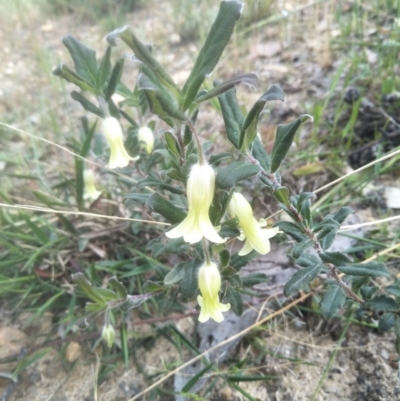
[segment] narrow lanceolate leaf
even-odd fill
[[[227,300],[230,304],[232,310],[236,315],[241,316],[243,312],[243,301],[242,297],[240,293],[234,289],[230,287],[228,287],[227,292]]]
[[[300,242],[308,238],[301,227],[299,227],[296,223],[283,221],[281,221],[275,224],[275,225],[279,227],[279,229],[283,231],[297,241]]]
[[[195,297],[198,286],[198,270],[202,262],[198,259],[193,259],[185,264],[185,273],[180,285],[183,297],[190,299]]]
[[[114,291],[115,291],[118,296],[122,299],[126,300],[128,295],[126,288],[115,278],[117,277],[112,277],[108,282],[109,287]]]
[[[327,288],[321,302],[321,311],[324,317],[324,318],[328,319],[332,318],[343,305],[346,299],[346,295],[343,288],[336,284],[330,284]]]
[[[332,264],[338,267],[341,266],[348,266],[352,261],[348,256],[340,252],[327,252],[323,253],[319,254],[320,257],[324,262]]]
[[[272,152],[271,172],[273,173],[276,172],[285,158],[293,142],[295,134],[302,123],[312,118],[311,116],[306,114],[301,116],[291,123],[282,125],[278,125],[276,132],[275,140]]]
[[[185,274],[185,267],[186,263],[181,263],[176,266],[170,270],[164,279],[164,284],[167,285],[171,285],[176,283],[183,279],[183,278]]]
[[[106,37],[110,45],[114,46],[118,36],[131,48],[134,53],[136,58],[141,61],[150,68],[164,86],[171,90],[177,98],[180,98],[180,90],[167,72],[158,62],[153,56],[149,48],[136,37],[129,26],[125,26],[112,32]]]
[[[391,275],[384,263],[376,262],[370,262],[366,263],[353,263],[337,267],[339,271],[348,275],[359,276],[379,277],[382,276],[391,277]]]
[[[179,223],[185,218],[186,214],[185,212],[175,206],[169,201],[165,199],[160,195],[158,193],[154,193],[148,198],[146,202],[146,206],[150,207],[154,211],[165,217],[171,224]]]
[[[78,41],[74,36],[70,35],[66,35],[62,40],[63,44],[67,47],[68,51],[69,51],[74,63],[76,73],[89,83],[94,87],[96,87],[98,69],[95,51],[87,47]]]
[[[252,154],[255,159],[260,163],[260,166],[265,172],[270,173],[271,167],[271,159],[270,157],[265,150],[263,145],[261,141],[257,136],[253,142],[252,149]]]
[[[72,83],[80,88],[85,91],[88,91],[96,95],[98,94],[98,93],[94,86],[87,81],[82,77],[70,69],[66,65],[62,64],[56,68],[53,72],[54,75],[59,76],[63,78],[69,82]]]
[[[396,280],[393,284],[386,287],[385,291],[389,293],[390,294],[394,295],[395,297],[400,298],[400,281],[398,280]]]
[[[77,101],[81,104],[84,109],[100,117],[101,118],[105,118],[105,112],[88,100],[82,95],[78,92],[76,91],[72,91],[71,94],[72,99],[76,100]]]
[[[122,58],[117,61],[112,71],[107,87],[105,95],[105,100],[108,102],[113,94],[115,93],[117,86],[120,81],[122,74],[124,63],[124,59]]]
[[[95,302],[96,304],[105,305],[105,300],[103,296],[93,287],[89,280],[87,280],[83,273],[76,273],[72,275],[72,279],[79,289],[81,291],[89,298]]]
[[[242,180],[247,179],[259,173],[260,169],[257,165],[252,164],[243,162],[234,162],[228,166],[218,170],[216,178],[216,184],[218,188],[222,189],[226,189],[234,187],[238,182]]]
[[[101,61],[98,72],[96,82],[96,87],[99,91],[102,88],[106,81],[110,73],[111,69],[111,47],[109,46],[108,45],[105,53]]]
[[[218,98],[223,116],[228,140],[238,149],[240,148],[239,144],[240,138],[240,133],[244,124],[245,118],[240,108],[236,98],[236,93],[235,89],[232,89],[227,92],[219,96]]]
[[[333,217],[334,220],[341,224],[346,218],[348,216],[353,213],[354,213],[354,210],[350,207],[346,206],[339,209],[339,210]]]
[[[187,119],[186,115],[179,110],[179,105],[177,100],[164,86],[160,85],[156,78],[148,68],[144,67],[139,75],[138,80],[138,89],[143,91],[146,95],[151,111],[158,115],[162,119],[170,125],[170,126],[175,124],[171,123],[171,119],[174,119],[182,121],[186,121]]]
[[[193,101],[196,97],[199,89],[207,75],[212,72],[219,60],[225,48],[229,41],[236,23],[240,17],[243,6],[241,2],[234,0],[229,1],[221,1],[219,12],[210,30],[206,40],[197,58],[194,66],[183,88],[184,100],[182,106],[183,111],[189,108]]]
[[[195,102],[198,103],[211,99],[224,93],[228,91],[237,85],[242,83],[253,88],[257,87],[258,81],[258,76],[253,73],[244,73],[242,74],[238,74],[232,77],[225,81],[216,83],[214,81],[214,88],[208,92],[203,95],[199,96],[195,99]]]
[[[316,278],[320,272],[322,268],[322,264],[320,263],[314,266],[306,267],[308,268],[303,268],[296,272],[290,279],[286,284],[284,288],[284,295],[287,297],[303,288]]]
[[[312,246],[313,246],[314,243],[312,239],[306,239],[296,244],[293,249],[292,254],[295,259],[297,259],[308,249]]]
[[[244,150],[249,149],[253,142],[257,134],[257,126],[259,119],[260,114],[262,111],[267,101],[279,100],[284,101],[284,93],[280,87],[274,84],[268,91],[264,93],[254,105],[246,117],[240,136],[239,146]]]
[[[282,186],[280,187],[279,187],[273,191],[273,196],[280,202],[288,206],[289,206],[290,203],[289,198],[289,191],[287,187]]]

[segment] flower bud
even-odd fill
[[[97,190],[95,186],[95,177],[92,170],[87,169],[83,171],[84,187],[84,199],[92,200],[96,200],[102,193],[103,192]]]
[[[210,241],[216,243],[223,243],[226,241],[220,237],[210,221],[209,214],[209,210],[213,200],[215,185],[215,173],[211,166],[207,164],[202,164],[196,163],[192,168],[187,181],[187,185],[188,213],[185,219],[177,226],[165,234],[170,238],[178,238],[183,236],[185,242],[192,243],[197,243],[204,237]]]
[[[153,150],[154,144],[154,137],[153,133],[149,127],[145,126],[139,128],[138,135],[138,140],[141,146],[146,150],[148,154],[151,154]]]
[[[119,122],[116,118],[112,117],[108,117],[102,120],[102,131],[109,145],[110,149],[110,157],[109,162],[107,167],[110,169],[121,167],[125,167],[129,164],[130,160],[135,160],[138,158],[131,158],[127,152],[124,146],[123,137],[121,126]]]
[[[246,255],[254,249],[259,253],[263,255],[267,254],[270,250],[270,244],[269,239],[274,236],[279,232],[279,228],[263,229],[267,222],[263,221],[257,222],[253,215],[251,206],[241,193],[234,192],[228,207],[228,212],[233,219],[236,216],[239,220],[239,225],[243,232],[243,237],[238,239],[242,240],[246,239],[245,243],[238,255],[242,256]]]
[[[219,293],[221,286],[221,276],[217,265],[214,262],[206,263],[199,269],[198,280],[199,287],[202,295],[198,295],[197,299],[201,309],[199,317],[199,322],[205,322],[211,318],[218,322],[224,321],[222,312],[227,312],[230,308],[230,304],[221,304],[219,300]]]
[[[115,331],[113,326],[109,324],[105,324],[103,327],[102,332],[102,336],[103,340],[105,340],[109,348],[113,345],[115,336]]]

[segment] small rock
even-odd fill
[[[70,342],[66,348],[65,353],[65,357],[67,361],[72,363],[73,362],[80,356],[81,352],[81,347],[79,343],[73,341],[71,342]]]

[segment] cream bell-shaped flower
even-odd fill
[[[96,189],[95,182],[95,177],[92,170],[87,169],[83,171],[84,187],[84,193],[83,198],[85,199],[92,200],[96,200],[102,193],[102,192]]]
[[[185,219],[177,226],[165,234],[169,238],[176,238],[183,237],[184,241],[190,243],[197,243],[204,237],[210,241],[216,243],[223,243],[226,241],[218,235],[217,231],[210,221],[209,215],[209,211],[213,198],[215,186],[215,173],[211,166],[207,164],[202,164],[196,163],[191,170],[187,182],[188,213]]]
[[[153,150],[154,144],[154,136],[152,131],[149,127],[145,126],[139,128],[138,133],[138,140],[141,146],[146,150],[148,154],[151,154]]]
[[[198,295],[197,299],[201,309],[199,317],[199,322],[205,322],[211,318],[217,322],[222,322],[224,318],[222,312],[227,312],[230,308],[230,304],[221,304],[219,300],[219,293],[221,286],[221,276],[217,265],[212,262],[205,262],[199,270],[198,279],[199,288],[202,295]]]
[[[242,256],[246,255],[254,249],[259,253],[263,255],[267,254],[270,250],[270,244],[269,239],[276,235],[279,231],[279,228],[263,229],[266,225],[266,221],[261,219],[259,223],[253,215],[252,207],[242,194],[234,192],[228,207],[228,212],[233,219],[236,215],[239,220],[239,225],[242,230],[243,234],[239,239],[243,241],[245,238],[245,243],[238,255]]]
[[[110,169],[121,167],[126,167],[131,160],[137,160],[139,157],[131,158],[126,150],[124,146],[122,129],[120,123],[116,118],[112,117],[108,117],[102,120],[102,131],[109,145],[110,149],[110,157],[109,162],[107,166]]]

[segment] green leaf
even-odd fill
[[[164,244],[160,239],[156,239],[157,242],[152,241],[146,245],[146,249],[151,250],[153,258],[157,258],[163,255],[168,254],[181,254],[187,251],[189,245],[181,238],[174,239],[170,239]]]
[[[315,198],[315,194],[313,193],[308,192],[304,192],[299,197],[296,205],[298,213],[300,213],[304,219],[308,224],[310,226],[312,225],[311,210],[311,198]]]
[[[225,248],[219,253],[220,265],[221,267],[225,267],[229,265],[230,261],[230,259],[231,255],[229,250]]]
[[[384,263],[376,262],[370,262],[366,263],[354,263],[338,267],[339,270],[347,275],[357,276],[380,277],[380,276],[391,277],[391,275]]]
[[[111,98],[113,94],[114,94],[119,83],[122,75],[124,63],[124,58],[120,58],[116,63],[113,68],[107,87],[105,95],[105,100],[108,102]]]
[[[97,304],[105,306],[107,304],[106,303],[103,297],[92,285],[86,278],[83,274],[84,273],[76,273],[72,275],[72,280],[85,295],[92,300]]]
[[[144,188],[148,187],[155,188],[165,189],[172,193],[176,194],[181,195],[185,193],[185,189],[179,186],[173,185],[168,184],[164,182],[150,176],[148,176],[138,181],[137,186],[138,189]]]
[[[96,57],[96,52],[79,42],[74,36],[70,35],[66,35],[62,40],[63,43],[67,48],[70,53],[74,63],[76,73],[88,82],[94,87],[96,87],[98,69]]]
[[[247,287],[251,287],[258,284],[266,282],[270,279],[269,278],[266,274],[262,273],[252,273],[242,277],[243,286]]]
[[[230,287],[227,288],[227,293],[226,298],[228,302],[229,302],[231,306],[231,310],[238,316],[241,316],[243,312],[243,301],[242,297],[240,293],[234,289]]]
[[[171,153],[179,157],[181,156],[180,151],[179,145],[175,137],[171,132],[165,131],[164,133],[164,137],[166,145],[166,147],[170,152]]]
[[[180,285],[183,296],[191,300],[195,295],[198,287],[198,271],[200,267],[203,262],[198,259],[193,259],[188,262],[186,262],[184,267],[185,269],[185,274],[182,280]]]
[[[362,285],[360,289],[360,293],[361,295],[364,300],[370,300],[377,290],[377,288],[373,286]]]
[[[395,315],[392,313],[384,313],[380,318],[379,320],[378,329],[383,332],[385,332],[389,331],[394,327],[395,323]]]
[[[400,298],[400,281],[398,280],[395,281],[395,282],[387,287],[386,287],[385,291],[389,293],[390,294],[394,295],[396,298]]]
[[[306,250],[312,246],[313,246],[314,243],[312,239],[304,239],[304,240],[296,244],[293,249],[292,254],[295,259],[298,259]]]
[[[136,58],[144,63],[149,68],[150,68],[155,75],[162,84],[173,92],[175,97],[180,98],[180,90],[170,76],[154,57],[148,47],[137,38],[129,26],[125,26],[112,32],[106,38],[110,45],[115,46],[116,40],[118,36],[131,48],[134,53]]]
[[[351,214],[355,212],[354,211],[351,207],[346,206],[341,208],[340,208],[338,212],[332,218],[340,224]]]
[[[253,73],[241,73],[243,74],[238,74],[232,77],[227,80],[222,82],[218,81],[214,82],[214,88],[208,92],[203,95],[197,97],[195,100],[196,103],[200,103],[220,95],[230,90],[240,83],[243,83],[253,88],[257,87],[258,81],[258,76]]]
[[[185,269],[186,261],[185,263],[181,263],[177,265],[168,272],[164,279],[164,284],[167,285],[171,285],[181,281],[185,274]]]
[[[224,120],[224,123],[227,135],[228,140],[236,147],[234,148],[240,149],[239,143],[240,137],[240,133],[242,129],[244,122],[245,118],[237,102],[235,89],[232,89],[222,95],[218,98]]]
[[[296,223],[284,221],[280,221],[275,224],[275,226],[278,226],[280,230],[284,232],[288,235],[295,239],[298,243],[308,238],[304,233],[303,229],[296,224]]]
[[[99,68],[98,75],[97,73],[96,88],[100,91],[107,79],[111,70],[111,47],[109,46],[108,45],[105,53],[101,61]]]
[[[151,111],[156,114],[170,126],[174,126],[173,120],[187,121],[187,116],[179,110],[179,104],[175,97],[164,87],[157,82],[155,77],[149,69],[143,66],[141,72],[138,77],[138,89],[145,92]]]
[[[287,297],[303,288],[316,278],[320,272],[322,268],[322,263],[315,264],[316,265],[300,269],[295,273],[293,275],[285,285],[284,288],[284,295]]]
[[[280,202],[288,206],[290,205],[289,196],[289,191],[287,187],[282,186],[280,187],[279,187],[273,191],[273,196]]]
[[[399,306],[394,299],[391,298],[384,295],[377,295],[372,299],[366,302],[364,306],[375,311],[382,312],[398,312],[399,310]]]
[[[276,172],[285,158],[292,144],[295,135],[297,131],[301,124],[309,119],[313,119],[310,115],[304,114],[306,115],[302,115],[294,121],[288,124],[278,125],[276,132],[275,142],[274,143],[272,152],[271,171],[272,173]]]
[[[207,371],[211,369],[214,365],[214,361],[213,363],[208,364],[189,380],[181,390],[181,395],[186,399],[191,399],[189,398],[196,399],[191,397],[186,397],[186,393],[188,393],[193,386],[204,376]]]
[[[319,253],[320,258],[326,263],[329,263],[334,265],[338,267],[341,266],[346,266],[353,262],[352,261],[348,256],[340,252],[328,252],[322,253],[323,252]]]
[[[186,216],[185,212],[178,208],[169,201],[165,199],[160,195],[158,193],[154,193],[148,198],[146,202],[146,206],[151,208],[154,211],[158,213],[164,217],[172,224],[180,223]]]
[[[261,169],[256,165],[252,164],[238,161],[233,163],[226,167],[218,169],[216,179],[216,186],[221,189],[228,189],[234,187],[238,182],[242,180],[247,179],[259,173]]]
[[[112,277],[108,282],[109,287],[114,291],[115,291],[119,298],[122,299],[126,300],[128,295],[126,288],[115,278],[117,277]]]
[[[237,253],[231,256],[231,260],[230,265],[233,268],[238,271],[244,266],[248,264],[251,260],[255,258],[259,254],[254,250],[247,255],[241,256]]]
[[[324,317],[324,318],[328,319],[332,318],[343,305],[346,299],[346,295],[343,288],[336,284],[330,284],[325,291],[325,293],[321,302],[321,311]]]
[[[193,68],[183,88],[184,100],[181,108],[185,110],[189,108],[196,97],[199,89],[207,75],[212,72],[219,60],[225,48],[229,41],[236,23],[240,17],[243,6],[241,2],[234,0],[230,1],[221,1],[220,8],[217,17],[211,28],[204,44],[200,51]]]
[[[147,280],[143,285],[143,290],[145,293],[149,293],[161,291],[163,286],[158,283],[150,280]]]
[[[239,144],[241,149],[246,150],[250,148],[253,142],[257,135],[257,126],[259,119],[260,114],[262,111],[267,101],[279,100],[284,101],[284,94],[281,88],[276,85],[274,85],[265,92],[253,106],[249,112],[244,122],[242,130],[241,129]]]
[[[254,157],[260,164],[260,165],[265,172],[270,173],[271,167],[271,159],[269,155],[267,154],[261,141],[257,136],[253,142],[252,151],[253,158]],[[268,185],[264,180],[263,182],[267,185]]]
[[[88,91],[96,95],[98,94],[98,93],[94,86],[92,85],[79,75],[74,72],[67,67],[66,65],[62,64],[56,68],[53,72],[54,75],[58,76],[63,78],[69,82],[74,84],[80,88],[85,91]]]
[[[71,95],[72,99],[73,99],[79,102],[85,110],[90,112],[96,115],[101,118],[105,118],[105,113],[98,107],[92,103],[85,97],[78,92],[76,91],[72,91],[70,95]]]

